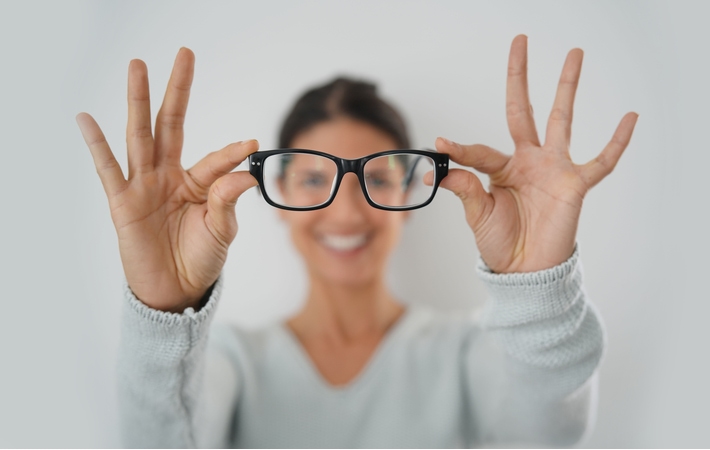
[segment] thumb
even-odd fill
[[[475,228],[484,218],[488,216],[493,208],[493,200],[489,193],[486,192],[479,178],[473,173],[469,171],[461,169],[449,169],[448,175],[440,182],[440,187],[444,188],[453,192],[456,196],[460,198],[463,204],[467,221],[472,228]]]
[[[211,186],[208,193],[207,204],[207,215],[205,219],[206,224],[209,230],[217,240],[226,246],[230,244],[236,235],[237,231],[237,224],[235,210],[236,202],[240,195],[250,188],[258,184],[256,180],[252,175],[245,171],[230,172],[216,180]]]

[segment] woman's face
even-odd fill
[[[407,212],[394,212],[381,210],[371,207],[366,201],[356,175],[348,172],[344,177],[332,204],[323,209],[303,212],[280,210],[281,217],[289,224],[293,242],[305,260],[311,276],[327,282],[354,287],[363,285],[376,280],[384,275],[388,258],[397,243],[402,225],[407,216]],[[297,135],[291,144],[293,148],[319,150],[342,158],[353,159],[377,152],[396,148],[396,143],[389,135],[370,125],[347,118],[339,118],[326,122],[322,122]]]

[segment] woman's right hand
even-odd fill
[[[78,125],[89,148],[109,202],[112,218],[118,234],[120,252],[127,281],[134,294],[149,307],[160,310],[180,313],[188,307],[196,307],[202,297],[218,277],[226,260],[228,247],[238,232],[234,205],[243,192],[258,183],[247,171],[230,172],[259,147],[255,140],[235,143],[209,154],[189,170],[184,170],[180,163],[183,140],[183,127],[194,70],[194,53],[183,47],[178,53],[163,102],[156,120],[155,133],[152,133],[147,69],[145,63],[139,60],[130,61],[128,81],[128,123],[127,128],[128,180],[123,174],[99,126],[89,114],[82,113],[77,116]]]

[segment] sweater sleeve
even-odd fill
[[[577,248],[574,254],[561,265],[540,272],[512,274],[494,274],[481,260],[477,269],[491,295],[483,313],[481,328],[472,336],[465,348],[464,367],[467,398],[467,436],[471,446],[503,445],[546,446],[569,446],[579,442],[591,428],[596,408],[596,374],[604,347],[604,332],[598,315],[587,299],[582,284],[582,272]]]
[[[123,444],[128,447],[163,448],[228,447],[230,442],[231,424],[238,392],[239,375],[227,355],[216,346],[208,344],[210,326],[222,288],[221,276],[214,287],[207,303],[197,312],[188,307],[182,314],[164,312],[152,309],[139,301],[126,284],[118,365],[118,381],[120,429]]]

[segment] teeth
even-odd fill
[[[364,245],[367,239],[366,234],[360,234],[358,235],[322,235],[321,241],[325,246],[337,251],[351,251]]]

